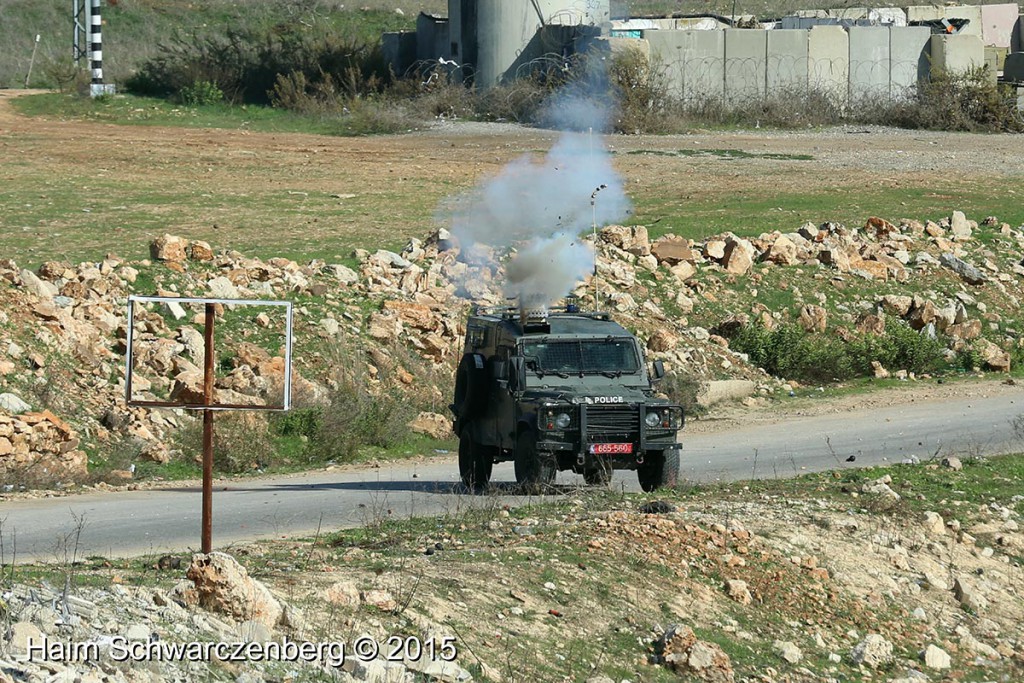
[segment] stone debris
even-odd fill
[[[182,589],[179,593],[182,602],[187,605],[194,604],[208,611],[228,616],[238,621],[254,620],[273,630],[280,623],[284,614],[284,607],[265,585],[249,576],[247,570],[230,555],[220,552],[212,552],[208,554],[195,554],[186,575],[193,585]]]
[[[885,666],[893,660],[893,644],[880,634],[869,634],[853,648],[850,654],[851,660],[856,664],[875,669]]]
[[[454,434],[452,430],[452,420],[448,417],[437,413],[421,412],[408,425],[411,431],[420,434],[425,434],[437,440],[441,440],[454,438]]]
[[[960,471],[964,468],[962,462],[959,457],[953,456],[947,456],[942,459],[941,464],[945,467],[954,471]]]
[[[411,239],[400,252],[356,250],[356,267],[316,260],[304,264],[282,258],[258,259],[168,233],[151,242],[151,261],[127,262],[111,254],[98,263],[46,262],[34,272],[0,259],[0,277],[13,286],[3,292],[5,310],[17,311],[33,338],[0,332],[0,374],[13,394],[50,372],[51,358],[63,353],[79,363],[60,391],[82,399],[74,409],[54,410],[99,445],[137,439],[147,444],[138,451],[167,457],[160,445],[194,417],[123,406],[126,319],[123,301],[146,281],[142,294],[280,299],[300,294],[324,300],[317,312],[297,310],[295,334],[351,344],[357,353],[372,357],[366,376],[371,392],[417,384],[412,367],[392,357],[392,347],[444,372],[460,356],[467,305],[505,305],[501,255],[479,247],[463,250],[443,228],[422,239]],[[822,290],[812,299],[792,288],[793,308],[775,311],[757,302],[750,311],[734,311],[709,329],[691,324],[689,317],[733,304],[725,285],[739,285],[756,301],[763,274],[772,269],[814,269],[815,278],[841,289],[852,276],[883,283],[901,283],[920,275],[932,280],[945,271],[985,292],[993,288],[1011,310],[1020,306],[1019,287],[977,234],[988,229],[1020,249],[1024,237],[1018,229],[978,225],[957,212],[937,222],[868,220],[861,229],[830,222],[746,238],[728,233],[696,241],[669,234],[653,239],[644,226],[605,226],[596,237],[598,278],[589,276],[572,292],[590,309],[596,285],[600,300],[596,308],[606,308],[647,342],[650,361],[662,360],[671,373],[684,373],[704,388],[724,375],[750,384],[754,398],[784,390],[785,378],[772,378],[730,347],[722,326],[756,324],[770,328],[791,320],[816,333],[885,335],[890,318],[901,319],[924,335],[948,334],[950,355],[972,351],[985,370],[1007,373],[1017,340],[1000,316],[966,291],[926,289],[912,296],[886,292],[856,310],[833,307]],[[141,307],[136,313],[137,358],[132,389],[137,399],[197,402],[202,398],[203,314],[174,302],[164,307]],[[230,375],[217,378],[216,400],[251,405],[279,402],[284,374],[282,349],[270,349],[259,358],[236,349],[219,349],[235,357]],[[329,378],[296,367],[294,392],[312,405],[327,403]],[[251,324],[262,331],[276,329],[271,315],[254,311]],[[876,361],[874,375],[911,378],[904,368],[886,368]],[[107,425],[101,421],[113,412],[124,413]],[[487,265],[475,256],[499,257]]]
[[[772,646],[773,651],[781,658],[791,664],[795,664],[801,661],[803,657],[802,651],[793,643],[789,641],[775,641]]]
[[[930,643],[921,655],[921,660],[925,666],[931,669],[942,670],[951,668],[951,658],[949,654],[939,647]]]
[[[699,680],[711,683],[732,683],[735,679],[730,659],[717,643],[699,640],[690,627],[683,625],[672,625],[663,634],[658,644],[660,655],[666,666],[682,675],[692,676]]]
[[[180,237],[166,234],[152,242],[150,249],[151,257],[156,260],[183,263],[187,258],[188,241]]]
[[[87,473],[87,456],[80,448],[80,440],[76,431],[50,411],[7,413],[0,409],[0,481],[25,485],[50,485],[60,482],[71,482],[83,479]]]
[[[21,414],[31,410],[31,405],[26,402],[17,395],[10,393],[4,393],[0,395],[0,409],[12,416]]]
[[[748,586],[747,582],[737,579],[728,579],[725,584],[726,594],[732,599],[742,605],[750,605],[753,599]]]
[[[944,536],[946,533],[946,527],[942,516],[937,513],[930,511],[925,511],[922,522],[924,527],[929,534],[937,536]]]

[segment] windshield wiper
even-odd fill
[[[624,374],[629,374],[631,375],[636,374],[636,370],[625,371],[620,369],[618,370],[591,370],[581,371],[581,376],[585,374],[600,374],[606,377],[614,379],[620,378]]]

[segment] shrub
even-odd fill
[[[662,380],[658,387],[660,391],[664,392],[670,400],[683,407],[685,416],[698,416],[706,413],[707,409],[698,403],[697,398],[701,388],[701,382],[691,375],[684,372],[669,372]]]
[[[201,80],[195,82],[191,85],[183,88],[178,92],[178,98],[182,104],[190,107],[212,105],[223,101],[224,97],[223,91],[219,88],[215,82]]]
[[[416,114],[408,104],[389,100],[385,98],[355,99],[349,102],[344,116],[337,121],[343,133],[349,135],[389,134],[407,132],[420,126],[423,118]]]
[[[474,100],[474,107],[476,115],[484,119],[494,121],[509,121],[526,124],[531,124],[538,120],[546,99],[550,94],[550,90],[534,79],[517,79],[517,80],[490,88],[482,92],[476,93]]]
[[[361,446],[374,446],[386,448],[402,440],[407,432],[406,424],[414,416],[398,391],[371,392],[365,382],[351,378],[342,380],[331,394],[329,406],[322,410],[319,421],[319,428],[310,442],[311,458],[322,461],[351,461]]]
[[[686,127],[687,122],[677,100],[671,96],[663,65],[656,61],[652,61],[638,49],[631,48],[614,55],[608,68],[611,93],[617,103],[612,119],[615,132],[627,134],[660,134],[680,132]]]
[[[300,436],[312,438],[316,435],[322,426],[322,408],[309,407],[307,408],[294,408],[288,412],[277,415],[271,420],[271,426],[274,433],[280,436]]]
[[[276,446],[271,437],[266,416],[262,413],[241,411],[217,413],[214,422],[213,458],[215,470],[226,473],[243,473],[276,465]],[[194,419],[177,433],[175,447],[187,458],[191,458],[196,462],[201,462],[203,426],[202,419]]]
[[[307,454],[310,461],[349,461],[365,446],[388,448],[405,441],[409,434],[407,425],[421,410],[440,411],[441,405],[452,395],[455,367],[437,366],[421,358],[400,344],[364,352],[341,343],[333,348],[330,364],[334,369],[331,380],[332,388],[329,405],[320,410],[311,424],[316,430],[310,437]],[[367,354],[377,371],[373,376],[369,371]],[[407,384],[401,380],[407,373],[416,379]]]
[[[996,83],[987,67],[977,67],[961,73],[949,73],[933,70],[930,79],[920,84],[909,99],[893,105],[883,114],[881,122],[908,128],[967,131],[1018,132],[1024,131],[1024,121],[1016,107],[1016,99],[1013,89]]]
[[[816,383],[847,380],[856,376],[872,376],[872,361],[878,361],[888,369],[904,369],[918,374],[937,371],[945,365],[943,343],[939,340],[917,332],[901,321],[889,320],[886,326],[886,334],[881,336],[867,335],[856,336],[847,340],[829,333],[809,334],[796,324],[785,324],[771,330],[758,326],[742,326],[729,342],[734,350],[748,354],[751,362],[775,376]]]
[[[307,91],[319,87],[342,93],[346,99],[381,92],[391,78],[379,44],[373,44],[342,36],[315,34],[298,21],[266,28],[247,28],[211,36],[176,34],[161,50],[161,54],[147,61],[127,83],[127,88],[135,93],[165,97],[181,92],[199,82],[217,83],[227,101],[269,104],[282,75],[302,74]]]

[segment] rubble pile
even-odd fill
[[[127,585],[118,574],[108,587],[54,591],[45,586],[12,585],[4,594],[4,609],[10,628],[0,630],[0,681],[20,680],[101,681],[111,683],[156,683],[199,680],[262,681],[286,680],[389,681],[445,680],[469,682],[473,677],[456,662],[389,656],[383,645],[390,634],[377,618],[362,626],[361,636],[381,642],[380,653],[357,657],[345,648],[351,644],[350,621],[339,624],[335,613],[340,605],[353,614],[361,606],[394,613],[398,606],[387,591],[379,589],[360,590],[350,581],[338,584],[354,591],[354,603],[315,599],[308,617],[254,577],[232,555],[218,552],[194,555],[183,579],[169,589]],[[174,582],[174,572],[182,563],[180,557],[164,556],[157,565],[165,584]],[[421,617],[422,631],[415,636],[425,641],[444,628]],[[254,654],[253,646],[263,646],[264,655]],[[224,644],[220,650],[208,648],[213,644]],[[296,650],[299,645],[306,648],[307,655]]]
[[[302,405],[324,404],[332,382],[324,346],[362,353],[368,359],[365,381],[372,387],[387,382],[415,386],[413,370],[391,356],[402,346],[430,365],[454,367],[460,353],[467,305],[504,305],[502,255],[477,245],[462,249],[444,228],[423,240],[411,239],[401,252],[356,250],[357,267],[317,260],[302,264],[283,258],[259,259],[168,234],[151,243],[151,260],[129,262],[112,255],[97,263],[46,262],[33,272],[5,259],[0,264],[0,330],[0,376],[7,391],[71,420],[91,443],[137,438],[142,457],[162,462],[170,458],[167,438],[192,418],[178,411],[125,407],[126,300],[130,293],[234,299],[306,299],[296,312],[293,394]],[[938,223],[870,218],[862,229],[830,223],[747,239],[727,233],[696,241],[669,234],[652,240],[644,226],[607,226],[597,236],[597,277],[588,276],[573,292],[586,308],[608,309],[645,341],[651,357],[698,381],[728,378],[750,382],[756,394],[767,395],[784,387],[783,378],[771,378],[729,347],[726,331],[748,323],[771,327],[789,318],[811,331],[835,330],[837,334],[884,334],[886,317],[900,318],[924,334],[949,336],[951,353],[974,348],[988,369],[1005,372],[1010,366],[1009,346],[1018,338],[1003,316],[1020,308],[1023,268],[1018,255],[1024,248],[1024,233],[990,217],[978,224],[957,211]],[[173,302],[136,308],[134,397],[192,403],[202,400],[203,317]],[[248,405],[279,402],[284,378],[283,350],[241,340],[224,350],[231,366],[217,377],[217,402]],[[760,287],[787,289],[796,306],[773,310],[759,300]],[[770,279],[774,272],[789,272],[812,280],[812,292]],[[829,292],[855,292],[857,281],[865,281],[865,294],[851,303],[828,304]],[[266,313],[255,309],[245,323],[257,333],[274,325]],[[878,376],[901,369],[877,367]]]
[[[572,496],[567,507],[464,512],[424,534],[420,527],[390,536],[386,555],[379,538],[345,536],[346,542],[277,541],[234,546],[234,556],[219,552],[152,559],[145,566],[92,556],[78,566],[54,564],[56,590],[30,573],[19,573],[0,596],[7,626],[0,630],[0,679],[138,682],[209,680],[470,681],[512,681],[522,671],[532,680],[553,680],[546,667],[559,666],[556,678],[588,681],[657,679],[666,668],[686,680],[716,681],[967,680],[1019,680],[1024,669],[1023,570],[1018,560],[1024,545],[1018,496],[1006,492],[941,503],[943,513],[903,505],[883,514],[864,509],[872,499],[890,495],[875,482],[855,490],[838,479],[800,490],[710,492],[670,499],[603,501],[595,508]],[[352,642],[366,635],[382,643],[396,635],[456,643],[456,661],[389,657],[384,650],[339,662],[264,659],[251,654],[243,660],[214,662],[217,656],[152,658],[145,662],[114,661],[112,654],[129,642],[156,648],[189,643]],[[45,637],[53,644],[95,644],[95,654],[75,661],[26,656],[26,641]],[[963,463],[892,468],[886,485],[912,495],[907,485],[922,468],[948,473],[951,486],[959,481]],[[566,676],[565,633],[575,639],[575,664],[589,676]],[[381,572],[382,561],[396,568]]]
[[[23,483],[62,481],[79,481],[87,475],[87,455],[79,449],[80,441],[76,432],[65,422],[49,411],[42,411],[8,415],[0,411],[0,477],[6,490],[14,487],[14,482]]]
[[[903,219],[898,226],[876,216],[868,219],[863,229],[851,229],[837,223],[805,224],[793,233],[772,232],[748,240],[728,233],[698,241],[666,235],[651,242],[644,227],[608,226],[600,232],[598,276],[618,290],[607,294],[614,311],[637,318],[636,327],[649,329],[648,349],[656,356],[690,372],[698,367],[715,368],[716,364],[704,355],[708,349],[677,349],[687,337],[728,347],[727,339],[686,323],[687,316],[717,301],[717,292],[708,288],[708,275],[739,285],[738,277],[749,278],[749,313],[740,309],[713,322],[712,329],[755,322],[770,329],[791,312],[770,310],[756,300],[765,267],[815,269],[817,281],[816,302],[803,304],[795,314],[796,320],[808,332],[823,332],[833,323],[824,304],[827,289],[845,290],[853,287],[848,278],[864,279],[867,292],[881,285],[911,290],[923,282],[930,286],[941,277],[948,296],[932,291],[866,297],[858,302],[860,311],[847,311],[836,327],[837,334],[884,334],[887,314],[906,321],[913,329],[934,337],[939,332],[951,338],[950,352],[976,348],[989,370],[1009,371],[1010,355],[1002,346],[981,337],[983,330],[998,330],[1003,317],[977,298],[977,291],[990,290],[1008,310],[1018,311],[1022,296],[1024,232],[989,216],[980,226],[957,211],[937,223]],[[673,303],[683,317],[665,323],[665,303],[637,281],[637,273],[650,272],[656,282],[668,283],[661,290],[675,295]],[[980,233],[1004,246],[1011,263],[1002,265],[992,247],[979,239]],[[724,354],[717,369],[729,371],[743,364]],[[657,327],[643,324],[650,319],[662,322]],[[1013,334],[1005,335],[1007,345],[1016,341]],[[575,291],[583,297],[589,285]]]

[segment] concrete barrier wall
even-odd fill
[[[815,26],[808,30],[786,30],[730,29],[722,31],[686,30],[682,31],[646,30],[642,34],[650,49],[651,57],[662,69],[673,95],[687,102],[719,98],[732,106],[783,93],[823,92],[839,104],[869,98],[883,100],[907,98],[913,94],[913,88],[936,67],[955,72],[985,64],[985,53],[980,35],[935,35],[926,27]]]
[[[436,18],[422,13],[417,16],[416,34],[417,38],[417,61],[436,61],[450,54],[449,23],[446,18]]]
[[[808,85],[809,73],[808,59],[809,31],[776,29],[767,32],[766,87],[769,94],[792,92],[806,93]]]
[[[983,44],[980,36],[961,34],[951,35],[932,35],[930,41],[931,67],[951,74],[962,73],[971,69],[984,66],[985,62],[985,53]]]
[[[395,73],[401,76],[414,65],[417,59],[418,41],[417,33],[412,32],[387,32],[382,35],[382,50],[385,61]]]
[[[836,26],[817,26],[808,31],[808,81],[811,89],[825,94],[841,104],[847,101],[849,89],[849,35],[843,28]]]
[[[890,94],[890,29],[883,27],[868,27],[854,26],[849,28],[849,95],[852,100],[867,98],[888,98]]]
[[[684,80],[684,73],[686,69],[686,61],[683,55],[684,34],[671,31],[655,30],[642,30],[641,35],[643,40],[648,44],[652,61],[660,69],[671,96],[682,99],[685,95]]]
[[[984,45],[1005,48],[1011,48],[1013,41],[1013,35],[1018,19],[1020,11],[1017,4],[981,5],[982,38]]]
[[[725,34],[725,98],[728,103],[744,103],[761,97],[765,94],[766,72],[767,42],[768,31],[757,29],[726,29]]]
[[[931,32],[928,27],[901,27],[890,29],[890,98],[897,100],[909,98],[913,94],[913,90],[920,80],[927,78],[930,70],[929,51]]]
[[[946,7],[926,5],[906,7],[908,22],[935,20],[944,18],[949,19],[966,19],[970,22],[962,29],[960,34],[982,36],[982,7],[963,5]]]
[[[725,32],[689,30],[681,31],[652,31],[643,31],[643,38],[648,41],[652,56],[656,56],[674,93],[683,100],[689,102],[710,99],[720,99],[724,97]]]

